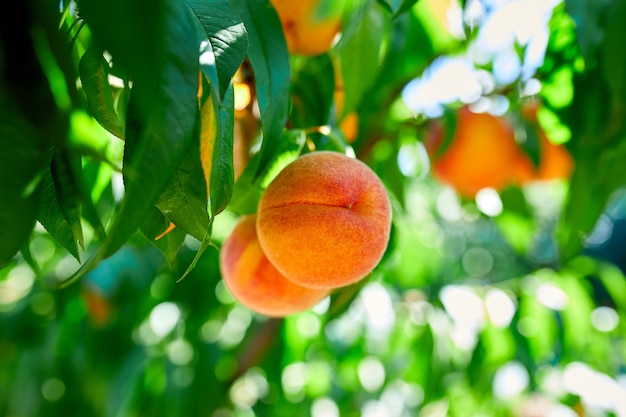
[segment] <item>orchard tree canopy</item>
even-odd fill
[[[157,416],[260,417],[626,416],[626,0],[60,0],[12,1],[0,15],[0,415],[9,417],[56,416]]]

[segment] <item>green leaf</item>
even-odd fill
[[[179,228],[201,241],[208,232],[209,218],[207,207],[207,191],[200,159],[200,149],[199,140],[194,140],[183,157],[180,165],[173,175],[169,184],[158,200],[157,206],[161,212]]]
[[[255,153],[247,164],[244,170],[234,185],[233,195],[230,204],[229,209],[241,215],[246,214],[251,214],[256,212],[259,200],[263,192],[263,188],[261,185],[263,181],[263,177],[258,177],[256,174],[258,170],[259,160],[259,155]]]
[[[521,150],[529,157],[534,167],[538,167],[541,159],[541,151],[539,137],[539,127],[536,122],[532,122],[515,114],[511,116],[514,118],[513,125],[519,128],[514,131],[516,135],[522,135],[524,140],[519,142]]]
[[[585,59],[590,60],[595,56],[597,49],[602,42],[603,30],[601,20],[606,8],[607,2],[594,0],[565,0],[565,8],[567,12],[575,22],[578,42]]]
[[[259,162],[256,175],[260,174],[267,167],[279,144],[279,140],[287,120],[289,101],[290,75],[289,57],[280,21],[274,9],[267,0],[232,0],[231,4],[240,15],[248,32],[249,42],[248,57],[254,73],[263,134],[263,140],[261,145]]]
[[[366,92],[372,85],[380,69],[380,51],[384,36],[387,31],[387,21],[384,10],[377,2],[369,1],[360,8],[356,10],[351,18],[350,23],[337,47],[340,60],[341,70],[345,93],[344,114],[356,109]]]
[[[436,120],[432,121],[432,130],[436,129],[440,131],[439,135],[441,136],[440,143],[435,143],[432,145],[436,146],[435,157],[439,157],[443,156],[453,141],[456,132],[458,120],[458,113],[456,109],[446,107],[440,120]]]
[[[147,213],[144,223],[141,226],[141,231],[154,246],[161,251],[167,261],[170,265],[174,264],[179,251],[185,240],[186,234],[182,229],[175,227],[171,230],[167,231],[171,224],[170,220],[164,216],[158,208],[154,207]]]
[[[626,184],[626,179],[623,174],[623,162],[626,158],[626,133],[622,130],[615,130],[612,126],[621,119],[614,120],[618,114],[612,112],[611,92],[600,73],[600,69],[596,68],[576,78],[574,87],[575,95],[571,108],[563,116],[572,133],[568,147],[571,151],[576,163],[572,177],[561,223],[558,230],[559,240],[562,250],[562,258],[566,260],[578,254],[586,237],[591,231],[602,212],[606,209],[609,198],[616,190]]]
[[[335,90],[335,80],[332,62],[328,54],[324,54],[316,57],[296,57],[292,63],[293,78],[291,92],[293,105],[290,122],[294,128],[304,128],[323,125],[328,123],[329,119],[334,119],[330,112],[333,102],[333,94]]]
[[[6,265],[19,250],[26,246],[38,214],[41,195],[40,177],[47,165],[47,152],[52,143],[61,143],[66,139],[67,117],[58,108],[50,85],[53,80],[64,82],[53,69],[59,70],[55,65],[51,45],[56,40],[42,35],[45,11],[38,9],[35,14],[33,4],[15,3],[12,13],[3,13],[7,21],[0,22],[0,150],[0,237],[0,267]],[[16,25],[10,25],[11,16],[21,16],[24,20]]]
[[[56,192],[63,215],[66,219],[71,228],[75,240],[84,248],[84,242],[81,223],[81,205],[79,187],[80,180],[75,176],[75,172],[80,172],[81,166],[80,158],[75,155],[71,155],[66,152],[57,150],[53,156],[51,164],[51,173],[54,180]]]
[[[243,61],[248,45],[248,38],[246,29],[240,17],[227,0],[191,0],[187,3],[201,25],[204,33],[211,46],[212,55],[207,63],[203,62],[202,56],[200,61],[203,68],[207,65],[214,65],[217,69],[217,83],[220,101],[223,99],[232,77]],[[212,77],[205,73],[209,78],[213,82]]]
[[[626,44],[626,32],[623,25],[626,21],[626,0],[614,0],[610,5],[605,32],[604,41],[602,49],[603,69],[603,74],[612,92],[614,100],[622,105],[626,104],[626,51],[623,46]]]
[[[394,17],[396,17],[410,10],[419,0],[394,0],[392,5]]]
[[[345,313],[365,285],[371,281],[366,277],[346,287],[338,288],[337,290],[333,291],[330,297],[330,304],[328,314],[328,321],[335,319]]]
[[[42,180],[42,200],[38,218],[40,222],[49,234],[64,248],[77,259],[79,259],[78,242],[74,238],[71,227],[67,220],[63,214],[56,190],[54,179],[48,170]]]
[[[134,25],[149,33],[155,34],[156,39],[145,39],[143,34],[125,47],[154,50],[156,42],[156,56],[148,58],[144,57],[143,52],[138,52],[134,59],[146,58],[152,65],[148,74],[143,72],[144,63],[129,62],[135,73],[127,117],[126,137],[123,168],[125,192],[116,217],[105,241],[96,254],[62,285],[68,285],[94,267],[101,260],[115,253],[135,232],[144,221],[145,214],[155,203],[171,180],[193,140],[196,126],[198,78],[198,47],[192,17],[187,6],[174,0],[168,0],[161,15],[149,15],[141,18],[142,25]],[[123,8],[124,1],[120,0],[114,3],[113,9]],[[115,29],[123,33],[132,29],[115,25]],[[129,51],[119,51],[121,56],[131,60]],[[136,45],[140,39],[147,43]],[[126,25],[132,23],[122,20]]]
[[[219,121],[219,128],[216,139],[213,145],[211,157],[212,161],[210,175],[210,197],[211,213],[213,217],[220,213],[226,208],[232,197],[234,186],[233,138],[234,132],[234,89],[231,84],[226,92],[223,103],[220,105],[218,117]]]
[[[4,96],[0,96],[0,150],[0,184],[0,232],[2,236],[0,240],[0,267],[5,266],[11,259],[27,242],[35,223],[39,209],[42,189],[40,183],[40,175],[45,165],[46,158],[42,143],[37,134]]]
[[[150,87],[153,95],[146,97],[142,105],[149,106],[154,103],[159,94],[157,89],[160,81],[163,55],[163,41],[173,30],[187,33],[187,39],[180,38],[181,46],[196,41],[193,23],[188,17],[176,21],[170,18],[179,13],[188,12],[187,7],[174,0],[138,0],[129,2],[122,0],[101,1],[97,0],[79,0],[78,5],[81,17],[88,25],[98,49],[105,50],[111,54],[115,67],[135,81],[139,80]]]
[[[178,282],[182,281],[195,267],[208,247],[213,245],[212,240],[211,242],[212,229],[214,217],[212,217],[209,226],[209,231],[201,242],[200,248],[199,248],[191,262],[179,279],[176,281]]]
[[[119,138],[124,138],[123,124],[116,110],[113,90],[108,82],[109,66],[100,49],[94,45],[91,45],[81,58],[79,65],[79,72],[81,83],[87,99],[87,105],[92,116],[107,130]]]
[[[49,171],[45,173],[42,182],[43,191],[42,200],[39,216],[39,221],[54,239],[79,261],[79,245],[84,246],[83,234],[81,223],[81,213],[78,186],[68,155],[56,149],[53,154]]]
[[[215,62],[215,54],[212,46],[210,42],[202,42],[200,48],[200,71],[205,75],[209,82],[209,91],[202,91],[202,96],[212,92],[215,96],[214,100],[218,103],[221,101],[220,96],[220,81],[218,71]]]

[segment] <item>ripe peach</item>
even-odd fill
[[[361,279],[370,272],[380,261],[388,243],[391,225],[391,205],[384,185],[372,170],[364,163],[336,152],[318,151],[301,157],[283,169],[267,188],[261,198],[258,208],[257,229],[260,243],[268,258],[285,277],[299,284],[314,288],[333,288],[348,285]]]
[[[256,231],[256,215],[248,215],[242,217],[222,246],[220,253],[220,267],[223,279],[227,287],[239,302],[257,313],[272,317],[281,317],[311,308],[329,294],[329,290],[312,289],[301,286],[288,280],[269,262],[259,244]]]
[[[318,17],[316,14],[320,0],[270,0],[278,15],[282,25],[289,52],[293,54],[313,56],[322,54],[328,51],[332,45],[334,39],[341,29],[341,14],[336,13],[332,13],[328,16]]]
[[[437,155],[445,134],[443,127],[435,122],[425,143],[431,159],[433,176],[439,180],[452,186],[463,196],[473,198],[479,190],[488,187],[501,190],[514,181],[514,166],[519,153],[519,149],[511,126],[504,118],[485,113],[473,113],[466,107],[462,107],[457,114],[457,124],[452,141],[442,155]]]

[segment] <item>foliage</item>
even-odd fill
[[[624,248],[626,129],[626,52],[623,48],[626,0],[545,2],[515,0],[509,2],[433,0],[345,0],[341,36],[327,53],[312,57],[289,54],[277,12],[267,0],[89,0],[53,2],[27,0],[0,14],[0,405],[0,415],[19,417],[78,414],[88,416],[164,415],[243,416],[303,416],[626,415],[625,277]],[[254,213],[263,190],[281,169],[302,153],[329,149],[357,156],[373,168],[385,184],[394,205],[392,237],[383,260],[367,279],[336,291],[314,309],[282,319],[269,319],[239,306],[220,279],[219,248],[241,215]],[[549,139],[565,146],[575,161],[572,177],[485,190],[470,199],[432,178],[425,143],[434,118],[448,128],[444,144],[452,140],[458,109],[467,105],[499,115],[511,123],[521,148],[536,165],[542,160],[536,129],[522,119],[525,104],[541,103],[536,120]],[[488,38],[496,13],[526,17],[546,31],[524,32],[524,23],[513,24],[517,37]],[[466,68],[475,76],[476,91],[461,77],[446,80],[453,92],[425,87],[452,66]],[[340,127],[341,117],[353,112],[358,115],[358,136],[349,143]],[[337,80],[343,85],[342,112],[336,112]],[[519,63],[512,76],[502,70],[510,61]],[[543,14],[533,14],[529,4],[544,3]],[[465,155],[479,161],[485,155]]]

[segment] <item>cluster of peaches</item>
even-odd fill
[[[300,157],[283,169],[268,186],[261,197],[256,214],[242,216],[220,250],[220,267],[223,280],[230,291],[239,302],[257,313],[272,317],[281,317],[309,309],[328,296],[333,289],[349,285],[366,277],[381,260],[389,239],[391,226],[391,206],[385,187],[378,177],[365,163],[336,152],[318,151]]]

